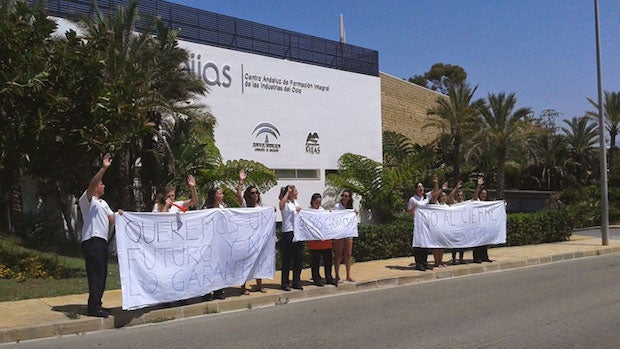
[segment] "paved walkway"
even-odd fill
[[[509,269],[611,253],[620,253],[620,240],[610,239],[609,246],[602,246],[600,237],[573,235],[570,241],[555,243],[525,246],[493,248],[488,251],[494,263],[471,264],[471,251],[466,252],[465,257],[469,264],[444,267],[422,272],[413,269],[411,257],[355,263],[352,267],[352,275],[358,281],[341,283],[337,288],[332,286],[317,287],[307,282],[303,284],[305,290],[281,291],[278,283],[280,276],[278,271],[273,280],[264,280],[268,293],[252,292],[248,295],[241,295],[239,287],[226,289],[227,298],[223,300],[204,302],[199,299],[192,300],[163,307],[153,307],[132,311],[122,311],[121,306],[121,290],[106,291],[103,298],[104,307],[112,308],[112,316],[106,319],[86,316],[87,294],[7,302],[0,302],[0,343],[13,342],[31,339],[67,335],[196,316],[213,313],[286,303],[290,300],[298,300],[327,295],[408,284],[464,275]],[[302,274],[302,280],[310,280],[310,271],[306,268]],[[443,260],[449,262],[450,254],[446,253]],[[249,282],[248,287],[255,285]]]

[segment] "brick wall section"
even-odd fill
[[[429,117],[426,113],[428,109],[437,106],[436,99],[444,95],[396,77],[380,72],[381,86],[381,97],[382,131],[393,131],[402,134],[411,140],[415,144],[427,144],[435,140],[436,136],[439,132],[437,128],[429,127],[422,129],[423,126],[428,124]]]

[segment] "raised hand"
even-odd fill
[[[243,182],[247,177],[247,175],[245,169],[241,169],[239,172],[239,178],[240,182]]]
[[[483,177],[479,177],[477,181],[478,186],[480,186],[484,184],[484,182],[485,182]]]
[[[107,169],[111,164],[112,162],[111,154],[110,153],[106,153],[103,158],[102,162],[102,166]]]
[[[457,188],[461,188],[463,184],[463,183],[460,179],[457,183]]]
[[[195,187],[196,185],[196,183],[194,178],[191,174],[187,176],[187,182],[190,187]]]

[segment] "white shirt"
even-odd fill
[[[282,221],[281,232],[290,232],[294,230],[294,220],[296,209],[299,205],[297,200],[291,201],[290,200],[285,203],[284,208],[281,212],[282,216]]]
[[[173,205],[167,210],[169,211],[160,211],[162,212],[175,213],[181,211],[179,208]],[[158,209],[158,203],[155,203],[152,212],[160,212]],[[175,201],[174,204],[183,207],[184,201]]]
[[[100,199],[95,196],[91,197],[90,203],[87,198],[87,191],[84,191],[79,200],[79,204],[83,220],[82,235],[81,242],[88,240],[93,237],[98,237],[107,241],[109,228],[109,216],[115,214],[108,205],[105,200]]]
[[[426,193],[425,198],[424,197],[420,197],[416,194],[410,198],[408,203],[407,210],[410,210],[415,208],[418,206],[425,206],[429,204],[431,197],[432,191],[430,191]]]

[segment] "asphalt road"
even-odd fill
[[[341,295],[236,312],[217,314],[163,323],[3,345],[0,348],[294,348],[599,348],[620,348],[620,336],[617,331],[620,324],[620,254],[610,254],[499,272],[485,273],[418,284]]]
[[[594,237],[602,237],[602,234],[600,228],[596,229],[590,229],[580,230],[576,232],[573,233],[576,235],[580,235]],[[616,240],[620,239],[620,228],[609,227],[608,231],[608,235],[609,239],[613,239]]]

